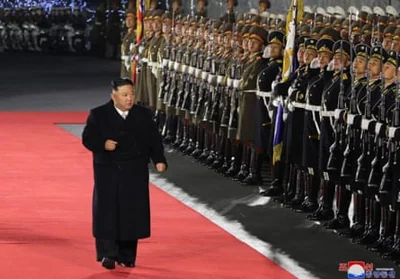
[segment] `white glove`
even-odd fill
[[[135,46],[135,44],[131,43],[129,47],[129,51],[132,52],[134,50]]]
[[[271,85],[271,89],[273,92],[275,88],[278,83],[278,81],[276,80],[274,80]]]
[[[320,68],[320,64],[318,60],[318,58],[314,58],[310,64],[310,68],[313,69],[318,69]]]
[[[283,112],[282,117],[282,118],[285,123],[287,121],[288,113],[289,112]]]
[[[264,49],[263,58],[270,58],[271,50],[270,52],[270,47],[269,45]]]
[[[296,89],[291,86],[290,86],[288,90],[288,96],[290,97]]]
[[[331,60],[328,65],[327,67],[327,71],[333,71],[334,69],[334,62],[335,61]]]
[[[140,46],[138,50],[139,53],[142,53],[145,48],[144,46]]]

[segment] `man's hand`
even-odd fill
[[[113,151],[115,150],[118,143],[116,141],[108,139],[107,141],[106,139],[105,146],[105,150],[109,151]]]
[[[157,171],[161,173],[165,171],[166,169],[166,164],[162,163],[157,163],[156,166]]]

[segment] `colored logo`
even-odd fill
[[[357,261],[350,261],[352,262],[348,262],[348,267],[347,271],[348,277],[350,279],[365,279],[365,262]]]

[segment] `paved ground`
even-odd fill
[[[229,221],[238,223],[250,235],[268,246],[269,250],[276,253],[275,261],[279,262],[282,254],[291,258],[303,268],[322,279],[347,278],[346,273],[337,272],[339,263],[356,260],[372,263],[377,267],[393,267],[390,262],[383,261],[373,253],[367,251],[362,247],[350,244],[348,240],[323,229],[320,225],[306,220],[305,215],[293,213],[268,199],[258,196],[258,188],[241,186],[235,182],[225,178],[181,155],[167,148],[170,170],[162,177],[173,183],[175,187],[192,197]],[[0,55],[0,110],[15,111],[85,111],[108,100],[110,89],[110,80],[118,76],[119,63],[115,61],[81,57],[41,56],[32,54],[6,53]],[[63,125],[64,129],[80,137],[82,125]],[[399,275],[400,269],[395,269]]]

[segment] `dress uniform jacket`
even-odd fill
[[[257,96],[256,113],[256,119],[255,142],[255,147],[260,149],[266,152],[272,151],[273,133],[271,130],[274,126],[273,127],[274,122],[269,116],[268,110],[273,107],[271,106],[267,107],[268,97],[263,97]],[[262,68],[260,66],[260,73],[258,77],[257,84],[259,90],[257,94],[260,95],[260,93],[268,93],[272,94],[272,84],[278,77],[281,72],[283,62],[281,57],[274,59],[269,59],[268,63]],[[271,96],[269,99],[272,100]]]
[[[324,87],[324,72],[320,72],[320,69],[310,69],[309,67],[307,76],[308,84],[306,94],[306,107],[304,117],[303,149],[303,156],[302,160],[303,164],[303,167],[311,169],[315,172],[318,167],[319,148],[320,126],[320,116],[319,116],[321,104],[321,98]]]
[[[131,79],[132,77],[131,68],[130,70],[131,65],[129,57],[131,46],[135,44],[136,42],[136,33],[133,31],[126,33],[122,41],[121,48],[121,69],[120,74],[121,78],[127,78]]]
[[[156,126],[152,118],[151,112],[146,108],[136,105],[131,108],[126,119],[122,118],[116,110],[112,101],[91,110],[82,137],[83,145],[93,153],[94,179],[93,206],[93,236],[99,239],[108,240],[129,241],[149,237],[150,233],[149,176],[148,164],[150,159],[154,164],[161,163],[166,163],[162,142]],[[118,142],[117,149],[113,151],[106,151],[104,148],[106,139],[111,139]]]
[[[238,126],[237,130],[236,139],[242,141],[254,141],[255,137],[256,126],[256,111],[257,99],[256,95],[257,83],[257,78],[260,71],[266,63],[265,59],[262,58],[261,53],[258,53],[251,57],[247,65],[244,70],[241,83],[239,85],[239,111]]]
[[[357,160],[361,154],[361,147],[360,149],[362,143],[360,138],[361,134],[361,121],[353,121],[350,128],[352,130],[351,135],[347,134],[347,140],[346,144],[348,144],[351,136],[352,138],[352,149],[343,151],[345,156],[347,156],[348,161],[346,165],[351,167],[350,173],[355,177],[357,168]],[[357,104],[358,102],[357,96],[361,96],[360,92],[365,92],[367,84],[367,79],[364,77],[354,80],[354,83],[349,91],[348,98],[348,102],[350,105],[352,96],[351,97],[352,92],[350,91],[354,90]],[[357,117],[361,117],[362,113],[358,112],[356,115]],[[342,166],[343,170],[345,166]]]
[[[341,80],[342,78],[343,85],[343,94],[347,94],[346,93],[351,85],[351,81],[349,71],[348,69],[344,69],[342,77],[340,77],[341,71],[335,73],[327,71],[325,71],[324,77],[325,81],[329,80],[332,82],[325,82],[325,86],[323,91],[321,103],[322,109],[320,113],[321,117],[320,136],[319,165],[319,169],[321,173],[327,171],[327,164],[329,159],[330,153],[330,147],[334,142],[334,138],[335,134],[334,127],[335,120],[334,113],[338,106],[338,100],[341,88],[340,89]]]
[[[286,149],[285,147],[286,160],[290,163],[295,164],[300,166],[302,163],[302,147],[302,143],[304,130],[303,128],[304,122],[305,96],[308,82],[307,77],[307,67],[305,65],[299,67],[295,73],[294,79],[288,91],[287,102],[287,107],[288,113],[285,125],[285,137]]]
[[[159,68],[158,70],[159,60],[159,50],[160,46],[164,39],[164,36],[154,36],[149,44],[148,53],[147,59],[148,59],[147,67],[146,80],[146,90],[148,103],[148,107],[154,109],[156,108],[157,100],[158,87],[157,86],[158,82],[157,81],[158,74]]]
[[[148,59],[149,43],[151,39],[152,38],[144,38],[140,43],[140,44],[135,51],[137,53],[138,57],[139,65],[139,69],[137,78],[137,82],[135,84],[136,88],[135,93],[135,98],[136,102],[141,103],[148,104],[148,98],[146,90],[147,78],[146,79],[148,72],[147,67]]]

